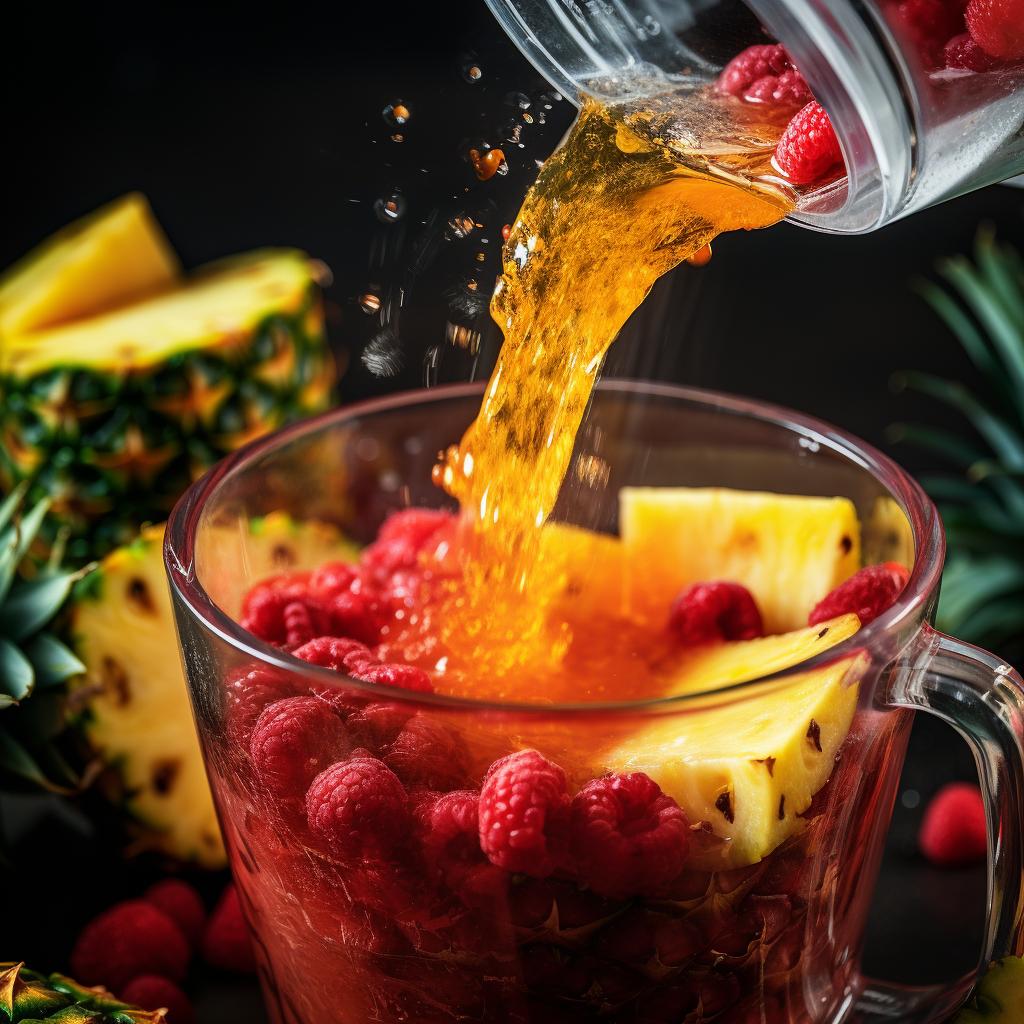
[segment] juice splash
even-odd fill
[[[772,141],[778,130],[768,123],[737,124],[734,105],[717,104],[707,94],[680,111],[679,98],[641,111],[614,110],[589,99],[564,144],[546,163],[525,201],[504,247],[504,267],[491,304],[491,313],[506,337],[478,417],[457,447],[451,447],[435,470],[435,478],[475,520],[481,544],[468,571],[470,592],[490,601],[497,590],[525,594],[529,585],[534,606],[545,603],[531,581],[531,567],[538,554],[538,531],[553,508],[570,461],[576,436],[607,350],[631,313],[638,307],[658,277],[690,257],[702,261],[712,240],[723,231],[759,228],[778,222],[793,206],[790,198],[767,180]]]

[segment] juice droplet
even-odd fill
[[[463,76],[465,80],[472,83],[476,83],[484,76],[481,67],[475,63],[471,63],[463,66]]]
[[[689,257],[686,262],[691,265],[699,267],[707,265],[710,261],[712,257],[712,248],[710,243],[706,243]]]
[[[496,148],[481,150],[474,148],[469,150],[469,157],[477,178],[481,181],[486,181],[492,178],[497,174],[503,175],[508,173],[508,168],[503,150]]]
[[[383,108],[382,115],[385,122],[393,126],[400,127],[406,125],[411,117],[411,112],[406,104],[400,100],[395,100]]]
[[[511,232],[511,224],[504,224],[501,230],[501,234],[503,241],[507,241],[509,239]]]
[[[361,295],[358,300],[361,310],[368,315],[372,315],[380,311],[381,305],[381,299],[376,293],[368,292]]]
[[[530,108],[532,102],[529,96],[522,92],[514,91],[507,94],[505,98],[506,104],[520,110],[526,110]]]
[[[484,262],[486,258],[486,254],[482,251],[478,251],[475,255],[476,262]]]
[[[472,233],[475,227],[475,223],[472,217],[467,213],[460,211],[452,216],[448,222],[448,229],[447,233],[450,238],[463,239]]]
[[[400,143],[404,142],[405,138],[402,133],[395,133],[390,136],[391,141],[396,143]]]
[[[534,116],[527,111],[522,112],[522,120],[528,124],[534,123]]]
[[[379,198],[374,202],[374,211],[378,219],[383,223],[392,223],[400,219],[405,214],[406,203],[404,197],[396,191],[385,197]]]

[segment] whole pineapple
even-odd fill
[[[52,561],[29,578],[18,577],[18,571],[44,522],[49,503],[44,499],[25,511],[23,503],[26,488],[20,487],[0,505],[0,784],[39,786],[60,790],[76,787],[76,772],[68,765],[53,743],[65,727],[65,682],[85,669],[83,664],[48,628],[69,594],[77,575],[58,570]]]
[[[950,289],[928,281],[921,286],[925,298],[947,324],[987,383],[985,395],[975,395],[964,384],[923,373],[905,373],[897,380],[948,405],[974,428],[972,440],[936,429],[905,426],[895,428],[895,436],[930,448],[958,471],[926,477],[922,482],[941,507],[950,549],[937,619],[940,627],[1020,661],[1024,658],[1024,261],[1016,250],[995,240],[990,231],[979,233],[973,263],[963,256],[944,261],[939,268]]]
[[[46,975],[26,969],[23,963],[0,962],[0,1024],[34,1024],[39,1021],[52,1020],[61,1024],[159,1024],[167,1019],[164,1010],[145,1011],[122,1002],[105,989],[85,987],[60,974]]]

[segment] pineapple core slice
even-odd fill
[[[854,505],[846,498],[823,498],[711,488],[624,488],[620,494],[620,525],[624,549],[626,603],[630,612],[645,620],[663,621],[678,590],[691,583],[718,580],[738,581],[749,589],[761,610],[766,633],[778,633],[805,625],[813,606],[860,567],[860,530]]]
[[[179,274],[179,262],[143,195],[134,192],[73,223],[33,250],[0,278],[0,337],[9,337],[94,314],[171,284]]]
[[[851,636],[860,626],[856,615],[845,615],[817,626],[756,640],[706,646],[684,653],[665,696],[705,693],[682,706],[678,715],[668,714],[644,726],[603,755],[607,769],[617,772],[644,771],[678,802],[692,822],[709,822],[715,834],[728,840],[720,847],[695,855],[694,866],[709,870],[738,867],[758,862],[803,826],[800,816],[831,775],[837,752],[850,728],[856,706],[862,657],[856,656],[747,691],[707,693],[709,687],[724,687],[793,666]]]

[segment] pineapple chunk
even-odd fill
[[[538,560],[544,567],[543,578],[554,582],[553,604],[555,611],[576,620],[585,620],[596,615],[611,616],[619,614],[622,608],[624,575],[623,546],[619,538],[568,524],[548,521],[540,533],[541,546]]]
[[[306,299],[311,277],[309,260],[300,253],[288,250],[263,250],[210,265],[173,289],[125,307],[82,320],[11,338],[0,355],[0,370],[15,377],[26,377],[46,368],[68,365],[93,370],[107,369],[122,374],[198,349],[213,355],[222,349],[229,353],[234,345],[269,314],[287,315],[295,312]]]
[[[863,657],[856,656],[749,691],[705,694],[686,705],[690,712],[664,716],[615,744],[602,758],[607,770],[618,772],[644,771],[681,805],[692,822],[705,821],[728,842],[719,850],[700,855],[693,865],[709,871],[755,864],[802,827],[801,814],[831,775],[837,752],[849,730],[856,706]],[[795,665],[850,636],[860,624],[853,614],[793,634],[701,648],[686,656],[666,696],[706,692],[709,686],[725,686]]]
[[[813,606],[860,567],[860,532],[854,505],[846,498],[823,498],[712,488],[624,488],[620,494],[620,525],[625,551],[627,605],[631,613],[650,621],[663,620],[677,592],[686,584],[714,580],[731,580],[745,585],[756,599],[767,633],[778,633],[804,626]]]
[[[224,863],[224,852],[195,729],[180,658],[162,555],[163,526],[148,527],[135,542],[111,553],[76,592],[70,617],[75,650],[87,669],[75,685],[86,710],[82,717],[83,734],[102,761],[120,778],[120,793],[149,845],[177,859],[217,868]],[[252,581],[289,569],[311,568],[325,561],[351,559],[357,551],[331,528],[321,524],[302,525],[276,512],[254,522],[246,547]],[[235,540],[233,531],[219,527],[206,534],[214,545],[230,551]],[[225,574],[238,574],[238,566],[223,565]]]
[[[97,313],[171,284],[180,272],[178,261],[143,195],[132,192],[62,230],[24,257],[0,278],[0,338],[13,336]]]

